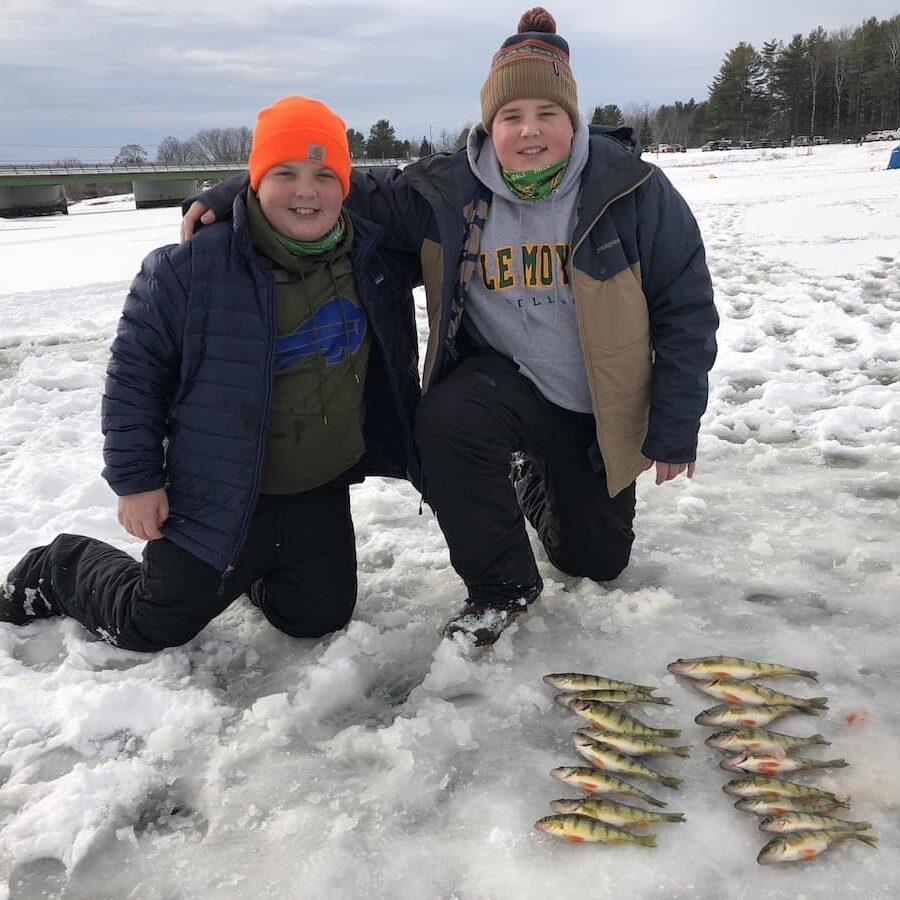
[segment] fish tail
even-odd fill
[[[639,685],[634,685],[634,689],[642,693],[648,694],[652,694],[657,688],[655,686]]]
[[[845,759],[839,758],[841,759],[834,759],[825,761],[817,762],[814,768],[839,768],[849,766]]]
[[[792,707],[794,710],[805,715],[819,715],[819,709],[827,709],[827,706],[818,707],[813,704],[807,704],[805,705]]]
[[[658,813],[659,821],[668,822],[685,822],[686,819],[683,813]]]
[[[671,776],[659,776],[658,781],[665,786],[673,789],[677,789],[683,783],[683,779]]]
[[[828,709],[828,701],[826,697],[816,697],[812,698],[804,698],[803,707],[813,708],[819,710],[824,710]]]
[[[814,744],[819,745],[830,746],[831,742],[827,741],[821,733],[817,733],[812,735],[807,739],[809,744]]]
[[[855,822],[848,822],[847,824],[855,831],[864,831],[872,828],[873,827],[871,823],[866,821],[857,821]]]
[[[652,703],[660,705],[672,705],[670,697],[643,695],[641,702],[648,703]]]
[[[860,832],[852,832],[852,837],[863,842],[872,847],[877,847],[878,837],[874,835],[865,834]]]
[[[818,681],[818,674],[816,671],[810,670],[795,669],[790,673],[796,676],[805,678],[817,683]]]
[[[689,757],[691,754],[691,747],[686,745],[684,746],[679,746],[671,748],[671,753],[674,755],[685,758]]]
[[[652,834],[645,835],[632,835],[633,842],[640,845],[650,847],[656,847],[656,836]]]
[[[672,738],[676,738],[681,736],[681,729],[658,729],[655,734],[660,737]]]
[[[643,792],[640,792],[635,795],[649,804],[661,808],[667,806],[667,802],[659,800]]]

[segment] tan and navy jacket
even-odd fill
[[[638,159],[622,142],[592,127],[589,157],[582,176],[581,191],[566,262],[573,289],[577,321],[601,453],[612,496],[630,484],[644,468],[644,457],[676,464],[695,460],[700,419],[707,405],[708,373],[715,359],[718,318],[701,235],[688,205],[659,169]],[[440,381],[459,361],[457,338],[465,313],[466,291],[479,259],[479,234],[490,212],[491,194],[473,175],[464,149],[454,154],[438,154],[389,174],[354,175],[351,203],[388,229],[392,245],[417,252],[426,294],[429,325],[423,389]]]

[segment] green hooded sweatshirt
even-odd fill
[[[360,303],[348,253],[353,239],[352,223],[346,215],[344,236],[334,248],[316,256],[293,255],[280,241],[264,215],[254,192],[247,190],[247,206],[252,245],[268,262],[275,278],[276,329],[275,370],[261,492],[271,494],[300,493],[328,483],[354,465],[365,452],[363,432],[365,414],[364,387],[370,349],[368,322]]]

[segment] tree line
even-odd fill
[[[900,13],[884,21],[869,17],[854,29],[842,28],[827,33],[820,25],[805,36],[796,33],[788,42],[772,38],[759,49],[744,41],[727,52],[704,101],[691,100],[652,108],[648,105],[621,110],[616,104],[595,107],[593,121],[598,124],[627,124],[639,129],[643,145],[655,142],[694,146],[706,140],[720,138],[785,140],[793,137],[822,135],[832,140],[857,139],[868,132],[900,127]]]
[[[722,138],[783,140],[799,136],[823,135],[833,140],[862,137],[866,132],[900,127],[900,13],[888,19],[868,18],[853,30],[847,27],[827,32],[820,26],[805,36],[796,33],[788,42],[773,38],[757,50],[752,43],[742,42],[726,53],[705,100],[678,101],[658,106],[632,104],[624,109],[615,103],[594,106],[592,124],[630,125],[639,132],[642,144],[666,143],[696,146],[706,140]],[[169,135],[159,143],[155,160],[138,144],[123,145],[113,164],[203,165],[209,163],[246,164],[252,144],[252,131],[249,127],[203,129],[186,141]],[[388,119],[378,119],[367,135],[352,128],[346,130],[352,158],[359,160],[408,159],[465,147],[470,122],[460,129],[422,137],[421,141],[400,140]],[[79,160],[59,160],[58,164],[80,164]]]

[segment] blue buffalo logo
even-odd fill
[[[339,364],[362,345],[366,331],[365,313],[348,298],[342,296],[332,298],[320,307],[313,316],[291,333],[277,338],[275,345],[275,370],[279,371],[297,364],[307,358],[321,353],[327,365]]]

